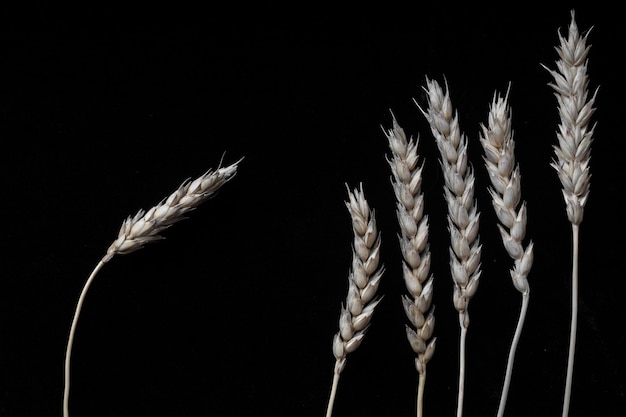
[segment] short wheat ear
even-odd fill
[[[65,355],[63,417],[69,417],[70,369],[72,347],[78,320],[87,292],[94,279],[103,266],[117,254],[127,254],[142,248],[145,244],[162,239],[160,233],[175,223],[185,218],[185,214],[193,210],[205,201],[214,196],[219,189],[236,175],[240,160],[230,165],[208,171],[203,175],[192,181],[184,181],[179,188],[168,197],[147,211],[141,210],[134,216],[130,216],[123,222],[117,238],[110,246],[104,256],[98,263],[88,278],[81,291],[72,321]]]
[[[326,417],[331,417],[340,375],[345,366],[347,354],[356,350],[362,342],[368,328],[375,308],[382,298],[376,296],[379,284],[384,272],[384,267],[380,264],[380,253],[381,239],[376,224],[375,215],[365,198],[361,184],[360,189],[348,190],[348,199],[345,203],[351,216],[354,239],[352,249],[353,254],[352,265],[348,279],[348,291],[346,301],[341,310],[339,322],[339,330],[335,335],[333,341],[333,352],[336,359],[334,367],[331,391],[326,413]]]
[[[522,294],[522,302],[518,322],[510,348],[503,387],[497,417],[503,417],[511,381],[515,355],[524,323],[529,302],[530,289],[527,278],[533,262],[533,245],[532,241],[524,250],[523,241],[525,236],[527,219],[525,202],[521,202],[521,176],[519,168],[515,161],[513,133],[511,127],[511,119],[507,93],[504,98],[495,94],[490,108],[487,126],[483,125],[480,140],[485,154],[484,159],[492,186],[490,190],[493,206],[500,223],[498,225],[504,246],[510,256],[514,261],[514,267],[510,272],[514,287]]]
[[[477,290],[481,273],[480,268],[481,246],[479,240],[479,214],[474,196],[474,175],[468,164],[467,139],[460,131],[457,114],[453,112],[453,108],[447,89],[445,93],[436,81],[427,79],[424,89],[427,93],[428,105],[427,111],[420,109],[429,123],[441,156],[440,161],[445,183],[444,193],[448,209],[448,228],[450,235],[450,269],[454,286],[453,304],[459,315],[460,337],[460,348],[457,411],[457,417],[462,417],[465,381],[465,365],[466,341],[469,321],[468,305]]]
[[[428,242],[428,216],[424,215],[424,198],[421,190],[423,165],[417,152],[419,139],[408,139],[404,131],[393,116],[392,127],[386,133],[391,155],[388,161],[392,174],[392,183],[397,205],[396,213],[401,233],[399,237],[400,246],[403,257],[403,276],[406,288],[410,295],[401,296],[405,313],[412,326],[406,326],[406,334],[411,347],[416,355],[415,364],[418,374],[418,389],[416,405],[416,416],[422,417],[427,364],[434,354],[436,338],[431,338],[435,327],[434,305],[431,309],[433,294],[433,277],[430,273],[431,257]]]
[[[588,97],[587,57],[590,47],[586,45],[589,31],[582,37],[575,22],[575,13],[571,10],[571,20],[566,38],[559,33],[560,44],[556,49],[560,58],[556,63],[557,70],[548,70],[555,80],[550,85],[553,89],[557,100],[560,119],[557,134],[558,143],[554,148],[556,157],[551,166],[556,170],[562,185],[562,192],[566,205],[567,216],[572,226],[572,263],[571,320],[567,372],[563,404],[562,416],[567,417],[569,413],[576,341],[578,310],[578,265],[579,227],[583,219],[584,208],[588,198],[590,186],[590,153],[594,128],[589,125],[590,119],[595,110],[593,106],[595,101],[597,90],[592,97]]]

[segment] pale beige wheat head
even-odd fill
[[[481,273],[480,266],[481,246],[479,240],[479,214],[474,196],[474,175],[468,163],[467,142],[465,135],[461,133],[458,122],[458,115],[454,112],[448,92],[444,92],[436,81],[427,79],[425,90],[427,94],[428,110],[420,109],[429,123],[441,156],[440,162],[445,182],[444,192],[448,210],[449,233],[451,238],[450,259],[450,267],[454,285],[453,301],[456,309],[462,317],[464,328],[469,325],[469,317],[467,310],[469,302],[477,290]]]
[[[523,242],[526,233],[527,215],[526,203],[521,200],[521,176],[519,168],[515,160],[514,148],[515,148],[511,126],[510,110],[508,104],[508,95],[503,98],[495,93],[490,109],[487,126],[481,125],[482,132],[480,139],[485,155],[484,160],[492,186],[489,190],[492,198],[492,203],[496,214],[500,222],[498,225],[504,246],[514,263],[511,275],[515,288],[523,294],[529,292],[529,287],[527,277],[533,262],[533,245],[531,241],[524,250]]]
[[[556,63],[557,71],[546,68],[554,78],[554,82],[549,84],[553,89],[557,100],[560,122],[557,133],[558,145],[554,146],[556,158],[551,164],[557,172],[562,184],[568,219],[574,225],[578,225],[582,222],[584,208],[587,201],[590,187],[590,154],[594,127],[589,125],[591,117],[595,110],[594,105],[597,89],[592,97],[588,97],[587,57],[590,47],[586,45],[589,32],[582,36],[579,32],[572,10],[567,39],[559,33],[560,44],[556,49],[560,58]]]
[[[392,183],[397,203],[396,212],[401,233],[399,239],[403,260],[402,265],[405,285],[411,296],[403,295],[402,300],[405,312],[412,326],[406,326],[406,332],[410,345],[417,356],[415,366],[420,375],[425,373],[427,364],[434,354],[436,338],[431,339],[435,324],[434,305],[431,309],[433,294],[433,277],[430,273],[431,257],[428,242],[428,216],[424,214],[424,198],[421,190],[423,165],[417,152],[419,140],[408,139],[404,130],[399,126],[395,117],[393,117],[392,126],[386,133],[392,157],[387,160],[392,172]]]
[[[354,238],[352,248],[353,255],[352,264],[348,279],[348,291],[346,301],[342,307],[339,322],[339,330],[334,337],[333,344],[333,352],[336,359],[335,373],[339,375],[345,366],[347,354],[356,350],[361,343],[367,330],[375,308],[382,298],[375,296],[385,267],[379,265],[381,240],[376,224],[375,216],[364,196],[362,184],[359,189],[348,190],[349,199],[345,202],[351,217]]]
[[[139,210],[134,216],[130,216],[123,221],[117,238],[109,247],[103,261],[107,263],[115,254],[127,254],[142,248],[145,244],[162,239],[161,232],[177,222],[184,219],[186,213],[194,209],[211,197],[226,183],[234,177],[237,171],[240,160],[228,166],[210,169],[201,176],[192,181],[188,180],[182,183],[176,191],[147,211]]]

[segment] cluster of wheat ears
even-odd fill
[[[459,356],[457,417],[463,416],[466,351],[466,338],[470,322],[468,306],[479,285],[481,273],[481,244],[479,238],[480,214],[474,197],[475,183],[474,169],[468,161],[468,140],[460,128],[447,88],[443,89],[437,81],[427,78],[424,87],[427,97],[426,104],[415,103],[428,123],[439,150],[450,239],[449,262],[453,288],[452,303],[459,315]],[[594,110],[595,93],[589,96],[587,71],[588,35],[579,33],[573,10],[567,34],[558,34],[556,69],[545,68],[554,79],[550,84],[556,97],[560,122],[556,130],[555,157],[551,163],[561,182],[567,217],[572,226],[571,323],[567,369],[562,410],[563,417],[569,414],[575,348],[578,294],[578,236],[589,191],[589,166],[593,127],[589,123]],[[392,127],[384,131],[391,154],[387,156],[396,203],[403,276],[407,293],[400,298],[407,318],[406,335],[415,356],[417,380],[416,416],[422,416],[428,362],[435,353],[436,342],[433,297],[433,276],[430,271],[429,230],[428,216],[424,211],[424,198],[421,190],[423,165],[419,153],[419,140],[408,137],[392,115]],[[521,171],[515,159],[513,132],[507,91],[505,95],[495,92],[485,123],[480,124],[479,141],[484,152],[484,164],[491,182],[489,189],[504,247],[512,259],[510,274],[514,288],[521,294],[521,305],[506,365],[497,416],[503,416],[513,371],[516,349],[523,327],[529,301],[530,289],[528,278],[533,262],[533,242],[526,243],[527,208],[521,194]],[[362,342],[381,297],[376,293],[385,270],[380,260],[381,240],[374,213],[367,201],[361,184],[358,188],[347,187],[348,197],[345,203],[351,218],[354,239],[352,245],[353,258],[349,275],[347,296],[340,310],[338,332],[334,335],[332,350],[336,359],[326,416],[331,417],[341,372],[345,369],[347,355],[357,349]],[[128,254],[162,238],[160,234],[212,196],[237,174],[241,159],[231,164],[211,169],[197,179],[185,181],[169,196],[147,211],[141,210],[123,221],[118,235],[87,279],[79,296],[69,333],[65,359],[63,417],[69,417],[71,352],[79,316],[89,287],[100,269],[116,255]]]

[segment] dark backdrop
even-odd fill
[[[177,5],[125,8],[42,6],[3,12],[0,51],[0,116],[2,203],[0,306],[0,416],[61,416],[64,352],[73,311],[85,280],[116,235],[123,218],[156,204],[186,179],[243,157],[237,177],[185,220],[163,233],[166,239],[127,256],[117,256],[100,272],[86,299],[74,345],[71,409],[73,416],[319,416],[325,414],[334,363],[331,344],[346,291],[351,258],[351,223],[345,206],[346,190],[362,183],[382,234],[382,261],[387,269],[379,290],[384,296],[361,348],[350,355],[339,385],[334,416],[412,416],[417,382],[412,353],[405,338],[398,231],[383,128],[391,126],[391,110],[408,133],[420,137],[420,152],[424,158],[423,189],[430,218],[438,345],[428,369],[425,416],[451,416],[455,414],[458,364],[458,322],[451,301],[446,215],[437,150],[427,124],[413,100],[424,105],[423,88],[427,76],[448,85],[476,172],[483,247],[481,285],[470,305],[471,324],[468,332],[465,416],[495,415],[520,299],[509,278],[510,260],[502,247],[488,193],[478,134],[495,91],[510,91],[517,159],[521,168],[523,197],[528,203],[528,238],[535,242],[535,262],[530,276],[531,302],[518,351],[506,416],[560,416],[566,369],[570,313],[571,236],[557,176],[550,166],[558,116],[546,66],[554,67],[558,30],[569,26],[571,6],[549,8],[450,6],[441,4],[431,8],[362,7],[347,13],[319,6],[215,9]],[[624,167],[623,98],[626,94],[620,56],[625,40],[620,15],[593,3],[575,9],[581,32],[590,28],[589,87],[597,92],[590,197],[581,229],[579,326],[571,415],[625,416],[626,412],[625,360],[623,173]]]

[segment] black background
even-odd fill
[[[471,324],[468,332],[465,416],[496,415],[508,350],[521,300],[507,275],[512,263],[500,243],[477,135],[495,91],[510,91],[516,154],[522,172],[522,194],[528,205],[528,238],[535,242],[535,261],[530,277],[531,301],[517,356],[506,416],[552,416],[561,414],[569,335],[571,235],[557,176],[550,166],[558,117],[546,65],[554,68],[558,30],[568,28],[572,6],[536,8],[508,5],[507,9],[439,4],[428,8],[362,7],[346,13],[317,5],[217,8],[174,5],[139,8],[35,6],[28,10],[4,10],[0,48],[0,139],[3,220],[0,292],[0,416],[62,416],[63,356],[74,307],[86,278],[117,234],[121,221],[141,208],[150,208],[177,188],[182,181],[243,157],[238,174],[220,193],[163,234],[167,239],[128,256],[117,256],[98,274],[85,303],[74,343],[71,404],[72,416],[317,416],[325,414],[334,363],[331,345],[346,292],[352,240],[345,190],[362,184],[383,236],[382,261],[387,269],[379,290],[384,296],[361,348],[350,355],[337,392],[334,416],[414,416],[417,375],[405,336],[398,231],[383,128],[389,128],[392,111],[410,136],[420,136],[420,152],[424,158],[423,189],[429,214],[435,290],[437,351],[427,370],[425,416],[455,415],[458,363],[458,321],[451,302],[447,230],[437,150],[427,124],[414,102],[425,103],[422,89],[426,76],[448,84],[476,172],[483,247],[481,285],[470,305]],[[590,90],[598,89],[590,197],[581,229],[579,330],[570,416],[626,416],[624,348],[626,344],[623,196],[624,125],[623,23],[617,12],[592,3],[575,8],[580,31],[591,29],[589,62]]]

